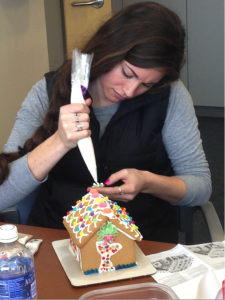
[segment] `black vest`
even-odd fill
[[[144,170],[158,174],[168,176],[172,176],[173,172],[170,161],[163,144],[161,132],[166,118],[170,89],[169,88],[164,91],[156,94],[143,94],[134,98],[121,102],[118,110],[113,116],[106,128],[101,140],[99,140],[99,134],[100,126],[91,106],[90,119],[91,138],[93,142],[97,164],[98,178],[98,182],[104,182],[112,174],[120,170],[127,168],[134,168],[140,170]],[[53,228],[64,229],[62,222],[64,216],[81,197],[87,193],[87,187],[93,185],[93,180],[83,160],[78,147],[76,147],[68,152],[56,165],[50,172],[47,181],[43,183],[28,219],[27,224],[30,225]],[[126,203],[118,201],[118,205],[125,207],[135,222],[143,236],[147,240],[151,240],[177,243],[176,218],[175,219],[174,207],[167,202],[148,194],[138,194],[133,201]],[[48,93],[50,98],[52,91],[52,83],[51,79],[53,74],[52,72],[45,75],[47,83]],[[123,182],[119,182],[114,185],[120,186]],[[87,97],[90,97],[87,92]]]

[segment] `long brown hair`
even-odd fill
[[[81,51],[84,53],[94,53],[94,56],[91,68],[90,80],[94,79],[109,71],[117,64],[124,60],[137,67],[159,69],[165,73],[163,79],[148,91],[149,93],[158,92],[167,87],[179,78],[180,70],[184,63],[185,36],[185,32],[180,19],[174,12],[159,4],[152,2],[143,2],[128,6],[121,10],[100,27],[94,35],[86,44]],[[71,60],[67,60],[57,71],[53,78],[54,86],[49,104],[49,108],[43,123],[36,131],[33,137],[26,141],[23,148],[19,148],[19,153],[4,153],[0,154],[0,186],[6,180],[9,174],[9,170],[8,163],[13,161],[31,151],[49,137],[56,132],[58,125],[59,110],[61,106],[70,103],[71,81]]]

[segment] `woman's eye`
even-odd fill
[[[152,84],[147,84],[143,83],[143,86],[146,88],[150,88],[154,85]]]
[[[125,72],[123,68],[122,71],[122,72],[124,76],[128,78],[132,78],[134,76],[130,76],[126,73]]]

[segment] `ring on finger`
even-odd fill
[[[84,125],[82,125],[78,122],[76,122],[76,126],[78,131],[84,130],[83,129]]]
[[[76,122],[79,122],[79,113],[75,113]]]
[[[122,192],[121,187],[117,187],[119,188],[119,195],[122,195],[120,196],[124,195]]]

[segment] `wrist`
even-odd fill
[[[63,154],[61,155],[65,155],[70,149],[70,148],[65,146],[65,144],[61,141],[58,130],[52,135],[52,140],[56,148],[55,149],[61,153]]]
[[[157,179],[157,175],[148,171],[141,171],[143,178],[143,187],[142,192],[145,193],[153,194],[154,192],[154,181],[155,183]]]

